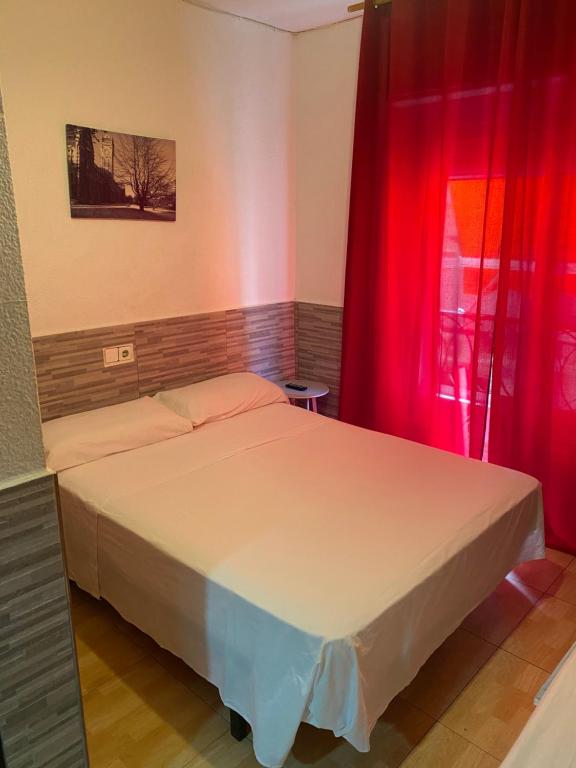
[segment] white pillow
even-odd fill
[[[184,434],[193,430],[190,421],[179,416],[150,397],[144,397],[137,400],[64,417],[43,424],[43,437],[47,466],[56,472],[86,463],[106,456],[140,447]]]
[[[195,427],[201,424],[225,419],[249,410],[275,403],[287,403],[288,399],[282,389],[275,384],[253,373],[235,373],[172,390],[158,393],[155,397],[178,414],[190,420]]]

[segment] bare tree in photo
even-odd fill
[[[66,144],[71,218],[140,220],[149,221],[176,221],[176,145],[174,140],[138,136],[82,126],[67,124],[66,129]]]
[[[159,206],[175,209],[175,168],[172,160],[166,153],[164,148],[165,142],[153,138],[123,135],[116,147],[116,173],[117,179],[132,189],[135,202],[142,212],[147,206],[155,208]]]

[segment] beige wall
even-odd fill
[[[207,11],[176,0],[157,0],[61,0],[57,2],[5,0],[0,5],[0,69],[3,74],[6,118],[32,330],[37,335],[295,299],[338,306],[342,305],[358,55],[362,20],[358,19],[293,36],[247,21]],[[176,223],[72,220],[69,213],[64,126],[68,122],[177,140],[178,210]]]
[[[179,0],[31,0],[2,0],[0,7],[0,57],[8,135],[33,335],[293,299],[294,295],[290,153],[292,36],[256,24],[200,9]],[[177,140],[177,223],[72,220],[69,213],[64,128],[66,122]]]
[[[301,301],[340,306],[343,302],[350,180],[355,111],[355,101],[361,29],[361,18],[295,36],[294,54],[294,104],[295,212],[296,298]]]

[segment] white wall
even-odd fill
[[[295,179],[295,210],[296,296],[298,300],[340,306],[343,302],[350,183],[357,79],[361,29],[361,18],[295,36],[293,96]]]
[[[294,299],[336,305],[342,305],[358,56],[362,20],[358,19],[293,36],[251,22],[207,11],[178,0],[64,0],[48,3],[43,0],[2,0],[0,7],[0,67],[32,331],[36,335]],[[64,127],[67,122],[107,129],[177,139],[177,222],[72,220],[69,213]]]
[[[293,299],[294,289],[290,156],[292,36],[249,22],[196,8],[179,0],[30,0],[2,0],[0,7],[0,69],[32,331],[35,335]],[[177,222],[71,220],[69,211],[64,128],[66,122],[177,140]]]

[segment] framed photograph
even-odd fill
[[[105,219],[134,219],[152,221],[176,221],[176,141],[127,134],[74,125],[66,125],[67,157],[71,214],[72,218]]]

